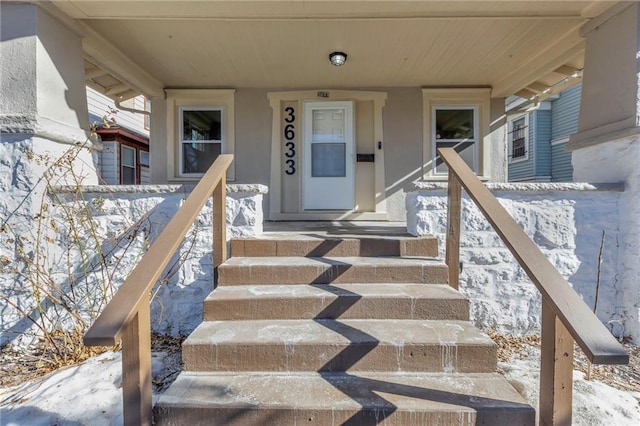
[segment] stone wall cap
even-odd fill
[[[77,187],[73,186],[58,186],[54,187],[54,192],[59,193],[74,193],[80,190],[85,193],[122,194],[155,194],[178,193],[188,193],[194,188],[195,184],[166,184],[164,185],[90,185]],[[268,187],[261,184],[227,184],[227,193],[249,193],[264,194],[268,193]]]
[[[266,185],[258,184],[227,184],[227,192],[239,193],[242,192],[265,194],[269,193],[268,192],[268,188]]]
[[[576,192],[599,191],[621,192],[624,191],[624,183],[581,183],[577,182],[567,183],[549,183],[531,182],[527,183],[519,182],[488,182],[484,184],[490,191],[517,192]],[[426,191],[446,191],[447,187],[447,183],[443,182],[413,182],[413,188],[409,192]]]

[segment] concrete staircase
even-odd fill
[[[434,425],[515,425],[536,423],[534,410],[496,371],[496,345],[468,322],[469,300],[447,285],[447,267],[437,259],[437,240],[430,238],[315,237],[292,234],[286,237],[231,241],[231,258],[219,268],[218,287],[204,302],[204,321],[183,344],[184,371],[154,407],[155,424],[170,425],[214,424],[221,425]]]

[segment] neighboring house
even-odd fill
[[[514,96],[507,100],[508,175],[508,180],[512,182],[573,182],[573,170],[571,162],[571,153],[565,150],[571,135],[577,132],[580,106],[582,84],[577,84],[534,106],[522,99]]]
[[[571,135],[577,133],[581,98],[582,83],[561,92],[558,99],[555,99],[552,103],[551,114],[551,137],[550,141],[551,149],[551,172],[552,182],[568,182],[573,181],[573,169],[572,165],[571,152],[566,150]]]
[[[97,132],[102,142],[102,150],[98,151],[97,159],[97,169],[100,176],[100,182],[106,184],[150,184],[149,123],[149,116],[116,108],[113,100],[107,96],[87,86],[87,102],[89,114],[89,122],[97,126]],[[144,96],[138,96],[121,103],[124,107],[135,110],[147,110],[149,104]]]

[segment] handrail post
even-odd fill
[[[539,413],[540,425],[571,425],[572,413],[573,360],[573,339],[569,332],[547,302],[543,300],[542,305],[541,363],[540,372]]]
[[[446,254],[445,259],[448,266],[449,285],[455,289],[459,288],[459,277],[460,267],[459,263],[460,239],[461,205],[461,183],[453,171],[449,169],[448,178],[448,198],[447,219]]]
[[[150,327],[150,307],[148,297],[140,303],[136,315],[125,329],[122,340],[122,376],[123,398],[123,416],[125,425],[152,425],[152,387]]]
[[[227,258],[226,227],[226,173],[223,173],[220,181],[213,191],[213,257],[214,277],[217,284],[217,269]]]

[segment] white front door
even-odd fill
[[[355,174],[353,110],[353,101],[339,101],[334,102],[304,102],[303,185],[302,204],[304,210],[353,210],[355,202]]]

